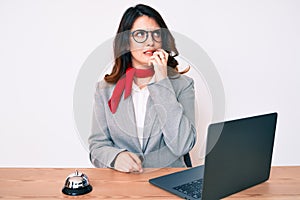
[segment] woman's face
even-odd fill
[[[141,16],[136,19],[130,31],[130,32],[134,34],[130,34],[130,49],[132,57],[132,66],[136,68],[146,68],[150,67],[148,65],[149,59],[153,54],[156,50],[162,48],[162,45],[160,31],[160,27],[153,18],[151,18],[147,16]],[[148,37],[145,36],[148,34]]]

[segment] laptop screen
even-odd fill
[[[207,154],[205,161],[203,193],[203,199],[216,199],[224,197],[265,181],[269,178],[274,140],[277,117],[277,113],[263,115],[230,121],[222,123],[211,124],[208,129],[207,148],[211,150]]]

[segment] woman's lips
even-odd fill
[[[156,50],[148,50],[144,52],[145,55],[152,56],[155,51]]]

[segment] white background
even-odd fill
[[[82,65],[92,51],[115,34],[122,15],[128,7],[141,3],[149,4],[160,12],[170,29],[185,35],[199,44],[214,62],[223,82],[226,98],[226,119],[232,119],[275,111],[279,113],[273,160],[273,165],[300,165],[300,137],[299,132],[300,111],[299,107],[300,97],[300,67],[300,0],[266,0],[184,1],[75,1],[46,1],[32,0],[24,1],[0,0],[0,135],[0,167],[91,167],[88,157],[88,152],[77,132],[73,116],[73,94],[76,78]]]

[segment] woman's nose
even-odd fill
[[[154,46],[155,41],[153,39],[151,35],[151,33],[145,42],[147,47],[148,46]]]

